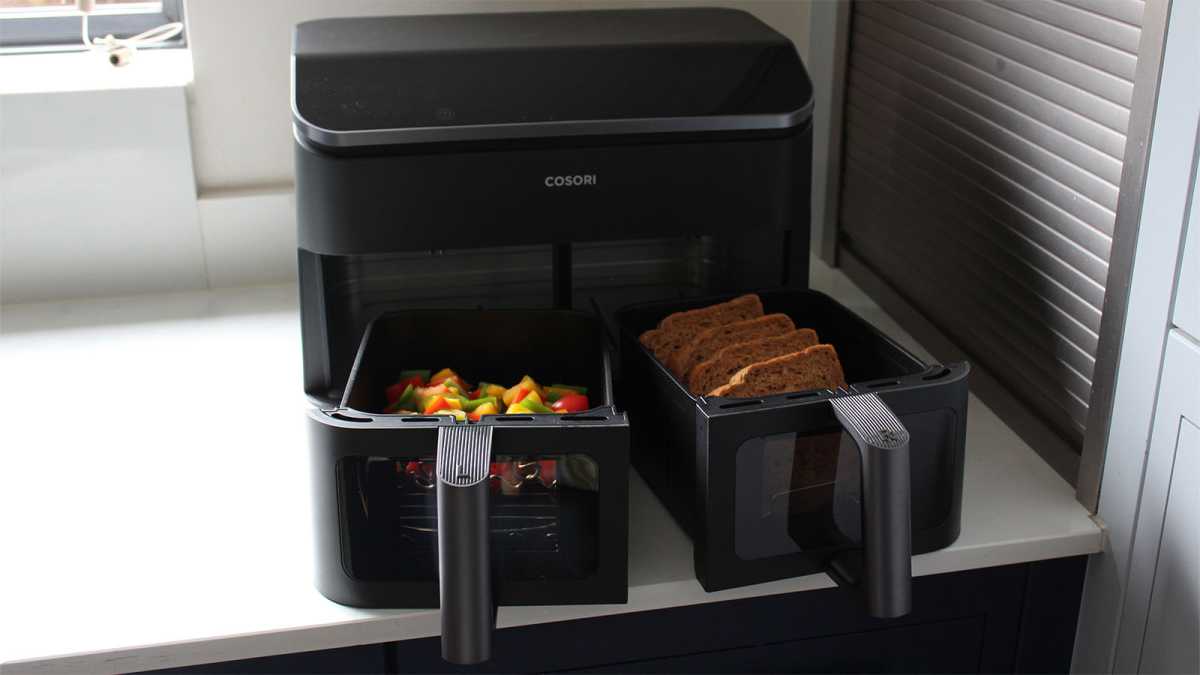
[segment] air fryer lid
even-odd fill
[[[806,124],[812,109],[812,86],[791,41],[743,11],[720,9],[671,9],[422,16],[317,20],[297,26],[293,58],[293,116],[298,137],[328,147],[596,134],[785,129]]]

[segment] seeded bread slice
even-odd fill
[[[785,314],[770,314],[758,318],[740,321],[710,328],[698,334],[694,340],[672,354],[665,365],[679,378],[686,381],[685,376],[692,368],[713,355],[721,348],[747,340],[780,335],[792,331],[795,327],[791,319]]]
[[[843,371],[834,346],[826,344],[819,344],[794,353],[774,358],[745,367],[733,376],[729,383],[711,391],[710,396],[739,397],[756,397],[810,389],[847,387]]]
[[[640,343],[653,353],[655,357],[661,360],[665,357],[664,348],[666,346],[669,333],[658,328],[654,328],[643,333],[639,339]]]
[[[664,365],[674,352],[690,343],[701,332],[712,327],[762,316],[762,303],[756,294],[747,294],[726,302],[699,309],[676,313],[669,315],[662,320],[657,328],[643,333],[640,340]]]
[[[731,377],[743,368],[752,364],[805,349],[819,343],[819,337],[813,329],[801,328],[780,335],[736,343],[720,349],[707,360],[693,367],[687,374],[687,387],[694,394],[702,394],[728,383]]]
[[[674,313],[664,318],[657,327],[666,330],[678,330],[688,327],[705,328],[762,316],[763,312],[761,300],[757,294],[746,294],[725,302],[698,309]]]

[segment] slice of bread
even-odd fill
[[[657,328],[646,332],[640,337],[642,344],[652,351],[659,360],[665,363],[675,351],[689,344],[699,333],[708,328],[738,321],[762,316],[762,306],[760,298],[755,294],[747,294],[726,302],[698,309],[674,313],[664,318]]]
[[[746,294],[725,302],[702,308],[670,314],[661,321],[658,327],[667,330],[677,330],[687,327],[700,327],[704,328],[762,316],[763,312],[761,301],[757,294]]]
[[[792,331],[795,327],[791,319],[785,314],[772,314],[709,328],[698,334],[694,340],[672,354],[665,365],[680,379],[686,381],[685,377],[693,367],[712,356],[723,347],[753,339],[780,335]]]
[[[639,338],[640,343],[653,353],[655,357],[661,360],[667,355],[664,352],[664,347],[667,343],[668,332],[661,330],[663,329],[654,328],[643,333]]]
[[[694,394],[703,394],[729,382],[730,378],[741,369],[758,362],[800,351],[819,343],[819,337],[813,329],[801,328],[780,335],[736,343],[720,349],[707,360],[695,366],[687,374],[687,387]]]
[[[812,389],[846,387],[843,370],[833,345],[819,344],[798,352],[774,358],[748,366],[737,372],[728,383],[712,391],[710,396],[739,397],[756,397]]]

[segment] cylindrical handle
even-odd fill
[[[454,664],[476,664],[490,659],[495,616],[493,599],[489,545],[488,478],[491,460],[491,427],[482,425],[453,425],[439,428],[437,463],[438,546],[443,659]]]
[[[909,444],[907,438],[893,448],[869,444],[863,449],[863,535],[868,609],[873,616],[887,618],[902,616],[911,611],[911,521]]]
[[[831,399],[835,414],[856,443],[861,456],[862,494],[863,585],[870,614],[883,619],[906,615],[911,609],[911,499],[909,434],[903,425],[876,394],[864,394]]]

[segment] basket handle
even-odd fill
[[[489,541],[488,475],[490,470],[493,427],[471,423],[439,426],[436,467],[437,476],[438,546],[442,657],[448,662],[461,665],[481,663],[490,659],[492,634],[495,624],[495,606],[493,602]]]
[[[886,619],[902,616],[911,611],[911,499],[909,437],[907,430],[887,405],[875,393],[830,398],[837,419],[856,443],[861,459],[863,559],[861,565],[850,563],[852,559],[840,558],[830,561],[831,572],[840,583],[855,585],[852,580],[861,578],[870,615]]]

